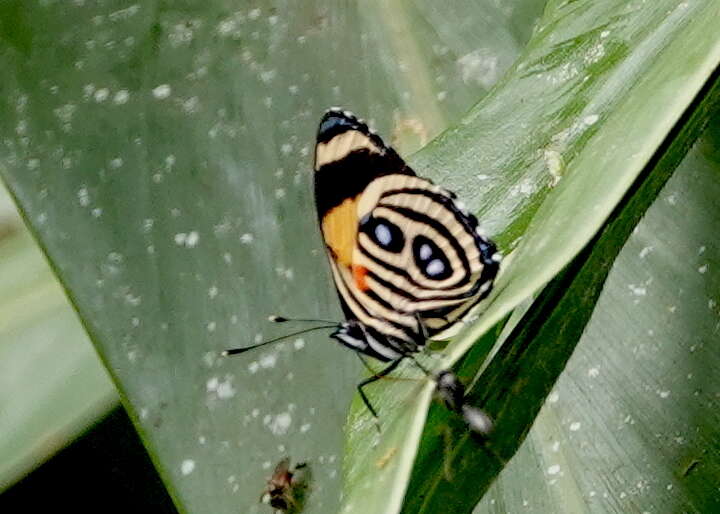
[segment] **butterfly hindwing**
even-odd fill
[[[462,207],[449,192],[420,177],[397,175],[379,177],[369,185],[358,204],[360,227],[353,263],[368,269],[365,279],[371,296],[384,306],[375,310],[388,318],[393,312],[412,313],[421,320],[430,336],[454,321],[484,296],[483,284],[490,285],[498,264],[493,261],[494,247],[478,233],[477,220]]]

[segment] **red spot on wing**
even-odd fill
[[[366,277],[368,270],[365,266],[353,265],[352,270],[353,279],[356,287],[362,291],[365,291],[369,289],[369,285],[367,284]]]

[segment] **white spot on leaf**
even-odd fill
[[[167,84],[163,84],[156,87],[152,90],[153,96],[158,99],[164,99],[169,97],[172,91],[171,85]]]
[[[633,295],[638,296],[644,296],[648,293],[646,287],[642,286],[637,286],[633,284],[628,284],[628,287]]]
[[[109,96],[109,90],[106,88],[102,88],[95,91],[94,96],[95,101],[99,103],[104,102]]]
[[[292,415],[288,412],[283,412],[271,418],[267,424],[271,432],[276,435],[282,435],[286,434],[292,422]]]
[[[259,358],[259,363],[262,368],[270,368],[274,367],[277,361],[277,354],[265,354]]]
[[[186,476],[193,472],[195,468],[195,461],[191,459],[185,459],[181,464],[181,471],[182,475]]]
[[[644,259],[650,252],[654,250],[654,247],[652,246],[646,246],[648,247],[644,247],[639,253],[639,257],[642,259]]]
[[[121,105],[125,104],[129,100],[129,96],[130,96],[128,91],[124,89],[121,89],[115,93],[113,100],[113,103],[117,105]]]
[[[498,80],[498,58],[492,50],[484,48],[480,48],[469,53],[459,58],[457,62],[460,69],[463,82],[467,83],[474,82],[486,88],[490,88]]]

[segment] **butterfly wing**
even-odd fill
[[[401,158],[362,122],[347,112],[331,110],[323,118],[319,127],[315,157],[315,194],[320,224],[335,282],[347,320],[356,321],[354,336],[343,342],[363,352],[389,361],[400,354],[416,351],[426,337],[444,329],[462,315],[488,292],[497,269],[494,245],[477,233],[477,220],[457,203],[453,194],[416,175]]]
[[[343,310],[348,320],[360,322],[354,325],[354,334],[343,343],[383,360],[393,360],[406,351],[415,351],[413,340],[414,331],[409,326],[415,324],[414,320],[407,321],[405,326],[394,326],[386,320],[375,316],[369,309],[365,292],[364,275],[366,270],[353,264],[357,243],[359,226],[358,203],[369,184],[380,177],[394,175],[414,176],[414,172],[409,168],[393,149],[385,145],[381,138],[371,131],[363,121],[358,119],[350,113],[334,109],[324,114],[319,127],[315,152],[315,196],[320,226],[327,250],[335,284],[339,294]],[[387,338],[397,338],[408,343],[410,347],[400,344],[393,345]]]
[[[375,311],[389,317],[393,313],[409,313],[420,319],[426,336],[432,335],[447,328],[484,297],[491,288],[498,266],[495,246],[478,232],[478,220],[466,211],[453,194],[423,178],[403,175],[379,177],[369,185],[358,204],[359,232],[353,260],[354,265],[367,270],[364,281],[369,291],[367,295],[376,304]]]
[[[315,171],[314,178],[316,206],[325,242],[340,263],[347,265],[351,262],[353,249],[356,241],[358,221],[356,210],[356,204],[361,194],[373,180],[379,177],[392,174],[415,174],[391,148],[387,147],[379,137],[368,129],[367,125],[349,113],[331,109],[324,116],[319,127],[315,152]]]

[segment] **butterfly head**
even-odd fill
[[[383,334],[355,319],[349,319],[340,323],[335,331],[329,335],[345,346],[353,350],[377,359],[384,362],[390,362],[401,358],[409,352],[403,346],[403,342],[398,340],[394,340],[383,335]]]

